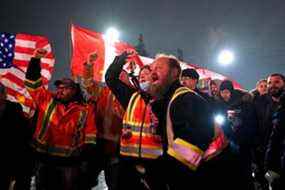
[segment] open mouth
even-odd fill
[[[151,76],[152,82],[153,84],[157,83],[159,78],[158,75],[154,74]]]

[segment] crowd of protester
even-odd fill
[[[179,62],[175,57],[162,54],[157,56],[152,63],[141,68],[138,76],[124,69],[133,53],[127,52],[117,56],[106,72],[105,78],[106,86],[93,79],[93,66],[97,58],[96,53],[90,54],[84,65],[84,73],[81,83],[65,77],[55,82],[56,90],[52,92],[46,89],[42,84],[40,63],[47,53],[42,49],[37,49],[30,61],[26,74],[25,85],[36,106],[35,115],[30,118],[25,117],[20,104],[8,101],[5,87],[0,83],[0,119],[2,131],[1,141],[2,158],[0,176],[0,189],[18,189],[27,190],[31,188],[31,178],[35,177],[36,190],[90,190],[97,185],[98,174],[104,169],[106,184],[110,190],[140,189],[145,190],[213,189],[254,190],[285,189],[285,75],[274,72],[257,82],[255,89],[249,92],[242,89],[235,89],[232,81],[226,80],[219,82],[210,79],[207,92],[199,89],[199,73],[194,69],[181,70]]]

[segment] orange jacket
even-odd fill
[[[119,143],[122,126],[122,121],[124,113],[124,110],[114,95],[108,87],[101,86],[98,82],[94,81],[93,76],[93,67],[86,64],[84,68],[83,77],[83,81],[82,85],[90,96],[90,99],[95,102],[96,108],[96,117],[97,137],[109,140],[115,143]]]
[[[90,143],[95,143],[96,134],[95,119],[94,108],[92,105],[75,102],[65,105],[55,100],[50,92],[43,87],[41,79],[35,81],[27,80],[26,78],[25,83],[26,87],[36,105],[39,112],[35,132],[33,136],[33,145],[36,151],[55,156],[67,157],[74,156],[78,156],[80,148],[85,144]]]
[[[120,136],[122,127],[122,120],[124,111],[119,103],[108,87],[103,87],[101,91],[100,96],[97,100],[96,109],[96,116],[97,120],[96,120],[98,128],[98,137],[99,137],[119,143]]]
[[[151,106],[148,104],[146,104],[144,100],[139,93],[134,93],[131,98],[123,119],[123,128],[121,140],[120,154],[126,156],[154,159],[162,155],[162,148],[161,137],[157,133],[157,124],[155,124],[155,117],[151,110]],[[129,133],[129,135],[126,134]]]

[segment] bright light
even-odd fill
[[[223,52],[222,50],[218,56],[218,62],[224,65],[226,65],[230,64],[234,61],[235,57],[233,52],[229,50],[223,50]]]
[[[225,121],[225,117],[223,115],[219,114],[217,114],[214,118],[215,122],[219,125],[222,125]]]
[[[118,41],[119,39],[119,34],[118,30],[112,27],[108,29],[106,33],[106,37],[109,41],[114,42]]]

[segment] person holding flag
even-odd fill
[[[86,90],[88,99],[89,102],[95,105],[96,124],[97,130],[97,153],[96,158],[90,158],[90,163],[88,167],[88,172],[90,186],[94,186],[97,181],[98,173],[102,170],[104,170],[105,180],[109,190],[118,189],[119,152],[120,138],[122,126],[122,122],[124,110],[109,88],[98,82],[94,80],[94,73],[93,69],[98,57],[97,52],[92,52],[94,53],[89,54],[87,61],[84,65],[83,75],[81,83],[82,87]],[[121,76],[121,78],[124,82],[127,77],[126,75],[124,80]]]

